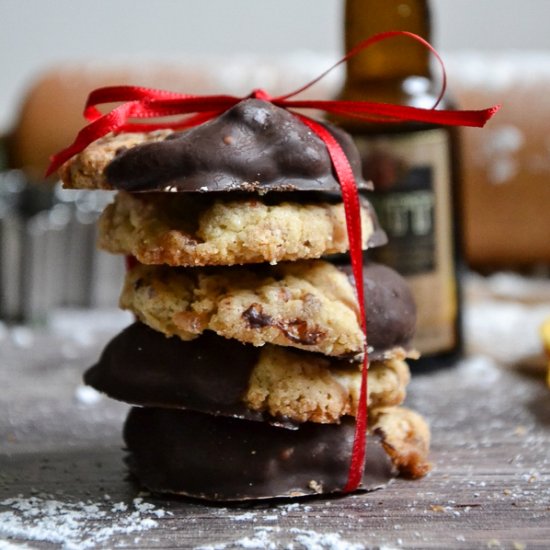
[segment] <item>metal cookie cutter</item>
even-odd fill
[[[6,321],[41,323],[47,322],[49,312],[59,307],[96,308],[116,306],[125,270],[122,259],[98,251],[95,245],[96,237],[96,221],[104,207],[109,203],[113,194],[107,191],[83,191],[63,190],[60,185],[54,187],[29,183],[21,171],[11,170],[0,173],[0,318]]]

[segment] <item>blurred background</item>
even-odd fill
[[[280,0],[276,2],[248,0],[113,0],[58,0],[51,2],[36,0],[0,0],[0,128],[5,129],[14,122],[15,110],[28,87],[43,71],[63,61],[103,60],[110,61],[128,56],[138,56],[177,60],[181,55],[238,54],[286,55],[298,51],[321,53],[335,58],[342,50],[342,22],[343,0]],[[468,49],[480,52],[492,52],[504,50],[548,50],[550,46],[548,23],[550,19],[550,3],[546,0],[436,0],[431,3],[433,14],[434,44],[444,52]]]
[[[80,114],[87,92],[97,86],[124,83],[163,87],[182,91],[244,93],[259,85],[273,92],[293,89],[329,66],[343,52],[343,0],[278,0],[274,2],[247,0],[97,0],[93,2],[78,0],[0,0],[0,319],[43,321],[53,308],[116,305],[123,268],[119,259],[94,252],[95,221],[110,194],[61,191],[52,181],[48,187],[41,183],[48,156],[68,144],[83,122]],[[466,260],[470,268],[486,274],[505,269],[547,277],[550,253],[550,140],[545,129],[550,112],[550,35],[547,31],[550,3],[546,0],[433,0],[433,43],[444,55],[448,67],[450,87],[462,108],[479,108],[502,102],[503,112],[482,132],[466,130],[463,135]],[[339,89],[344,73],[338,70],[308,95],[330,97]]]
[[[0,0],[0,129],[4,130],[14,123],[16,110],[24,93],[41,72],[63,61],[103,60],[108,61],[135,56],[176,60],[182,55],[219,55],[236,54],[280,56],[298,51],[321,53],[334,58],[341,52],[343,0],[280,0],[276,2],[248,0],[109,0],[58,0],[51,2],[36,0]],[[504,50],[550,50],[550,35],[547,24],[550,19],[550,3],[546,0],[436,0],[431,3],[433,15],[434,43],[443,52],[468,49],[480,52],[496,52]]]

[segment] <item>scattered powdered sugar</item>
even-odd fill
[[[271,533],[280,531],[278,529],[266,528],[256,528],[253,537],[244,537],[234,542],[233,545],[238,547],[255,549],[262,548],[269,550],[275,550],[277,547],[276,542],[271,539]]]
[[[251,521],[255,519],[256,514],[252,512],[247,512],[231,518],[234,521]]]
[[[33,333],[31,329],[27,327],[21,326],[15,326],[11,331],[11,339],[15,346],[22,348],[30,348],[34,341]]]
[[[91,347],[97,344],[97,335],[104,333],[113,334],[127,326],[132,322],[132,316],[128,312],[115,309],[81,309],[59,308],[50,312],[48,319],[48,327],[52,334],[66,339],[70,342],[74,343],[83,348]]]
[[[502,97],[503,92],[525,88],[545,82],[550,78],[550,55],[543,51],[523,51],[506,50],[499,52],[482,52],[462,50],[462,51],[445,52],[445,62],[448,73],[453,82],[457,82],[463,87],[486,90]]]
[[[316,531],[297,528],[290,528],[287,532],[278,527],[255,527],[252,535],[241,538],[237,540],[228,542],[196,547],[194,550],[223,550],[231,548],[245,548],[256,549],[260,548],[270,550],[282,549],[287,550],[363,550],[366,548],[364,544],[350,542],[342,538],[340,534],[332,532],[326,533],[320,533]],[[289,533],[293,537],[288,541]],[[287,541],[280,540],[284,537]]]
[[[520,170],[520,161],[517,154],[521,151],[526,139],[521,130],[516,126],[509,124],[500,124],[489,128],[487,132],[487,138],[483,143],[483,152],[486,162],[488,178],[491,183],[497,184],[510,183]]]
[[[102,394],[90,386],[80,385],[75,389],[75,398],[78,404],[88,406],[94,405],[99,402],[102,398]]]
[[[532,356],[542,355],[542,342],[540,336],[540,328],[544,320],[550,316],[550,283],[547,279],[522,277],[516,274],[500,273],[487,278],[470,274],[467,283],[467,291],[471,298],[464,312],[465,335],[470,353],[487,355],[506,365],[521,361]]]
[[[478,387],[490,387],[495,384],[502,374],[502,370],[494,360],[484,355],[473,355],[462,360],[458,366],[460,370],[462,379],[466,381],[471,381]]]
[[[339,533],[319,533],[315,531],[292,528],[291,532],[296,534],[294,540],[308,550],[362,550],[366,547],[363,544],[351,543],[343,539]]]
[[[0,512],[0,536],[58,544],[65,550],[92,548],[104,543],[114,535],[136,533],[145,531],[157,527],[159,523],[155,520],[169,513],[137,498],[129,505],[123,502],[112,504],[108,502],[95,503],[90,501],[64,502],[54,499],[52,495],[41,494],[37,496],[9,498],[0,502],[0,509],[9,508]],[[21,546],[5,546],[10,543],[0,541],[0,550],[10,548],[26,548]],[[114,511],[118,512],[114,518],[110,513]]]
[[[235,541],[217,543],[210,545],[197,546],[193,550],[224,550],[227,548],[260,548],[268,550],[275,550],[282,547],[272,540],[272,535],[280,532],[279,527],[256,527],[252,536],[248,537],[244,537]]]
[[[525,277],[516,273],[510,272],[499,272],[487,277],[478,277],[477,284],[479,286],[483,285],[487,290],[500,299],[520,300],[535,304],[545,302],[550,302],[550,282],[547,271],[544,277]]]
[[[26,545],[20,544],[14,544],[7,541],[4,541],[0,540],[0,550],[35,550],[30,547]]]

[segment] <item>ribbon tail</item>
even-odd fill
[[[367,396],[368,376],[368,357],[366,341],[367,336],[366,315],[364,297],[362,235],[360,202],[355,178],[347,157],[337,141],[325,127],[313,120],[299,114],[295,115],[322,139],[326,145],[339,181],[341,188],[345,212],[351,262],[356,289],[362,330],[365,335],[364,358],[362,367],[360,396],[357,409],[355,431],[347,482],[344,488],[344,492],[352,492],[360,486],[363,476],[366,453],[366,432],[368,424]]]
[[[278,98],[279,99],[286,99],[296,96],[314,85],[337,67],[362,51],[379,42],[397,37],[404,37],[412,39],[420,43],[434,55],[442,71],[442,79],[440,92],[432,108],[435,108],[442,100],[446,90],[447,84],[447,77],[444,63],[441,57],[437,51],[427,40],[416,34],[408,31],[396,30],[388,30],[374,35],[361,41],[344,56],[314,79],[297,89]]]
[[[360,486],[365,466],[366,452],[366,436],[368,425],[367,390],[368,382],[368,361],[366,357],[362,367],[361,378],[360,395],[356,417],[356,421],[350,468],[348,472],[348,478],[343,490],[346,493],[353,492]]]
[[[501,108],[499,104],[486,109],[478,110],[445,110],[427,109],[382,103],[355,101],[323,100],[276,100],[272,103],[287,108],[306,109],[317,109],[352,118],[368,120],[377,119],[392,122],[400,122],[405,121],[454,126],[483,127],[490,118]]]
[[[57,170],[63,164],[73,156],[81,151],[90,143],[110,132],[116,131],[124,125],[139,103],[137,102],[130,102],[122,105],[86,126],[78,133],[73,143],[66,148],[51,157],[49,166],[44,175],[47,177]]]
[[[95,107],[98,105],[107,103],[122,102],[154,100],[161,99],[195,97],[190,95],[177,93],[165,90],[148,88],[137,86],[119,86],[108,86],[95,89],[88,96],[84,110],[84,116],[87,120],[92,121],[96,120],[104,115]]]

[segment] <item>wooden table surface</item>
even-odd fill
[[[550,303],[513,303],[496,299],[487,310],[487,295],[477,296],[467,311],[468,356],[457,365],[442,371],[412,377],[407,404],[424,414],[431,424],[433,472],[420,481],[397,480],[381,491],[353,496],[216,507],[187,499],[165,499],[142,493],[126,477],[120,433],[127,407],[85,390],[80,381],[83,370],[94,361],[104,342],[118,330],[89,314],[85,323],[70,318],[47,329],[7,328],[0,325],[0,550],[16,548],[278,548],[301,549],[424,548],[550,548],[550,390],[544,383],[542,356],[526,343],[525,331],[550,312]]]

